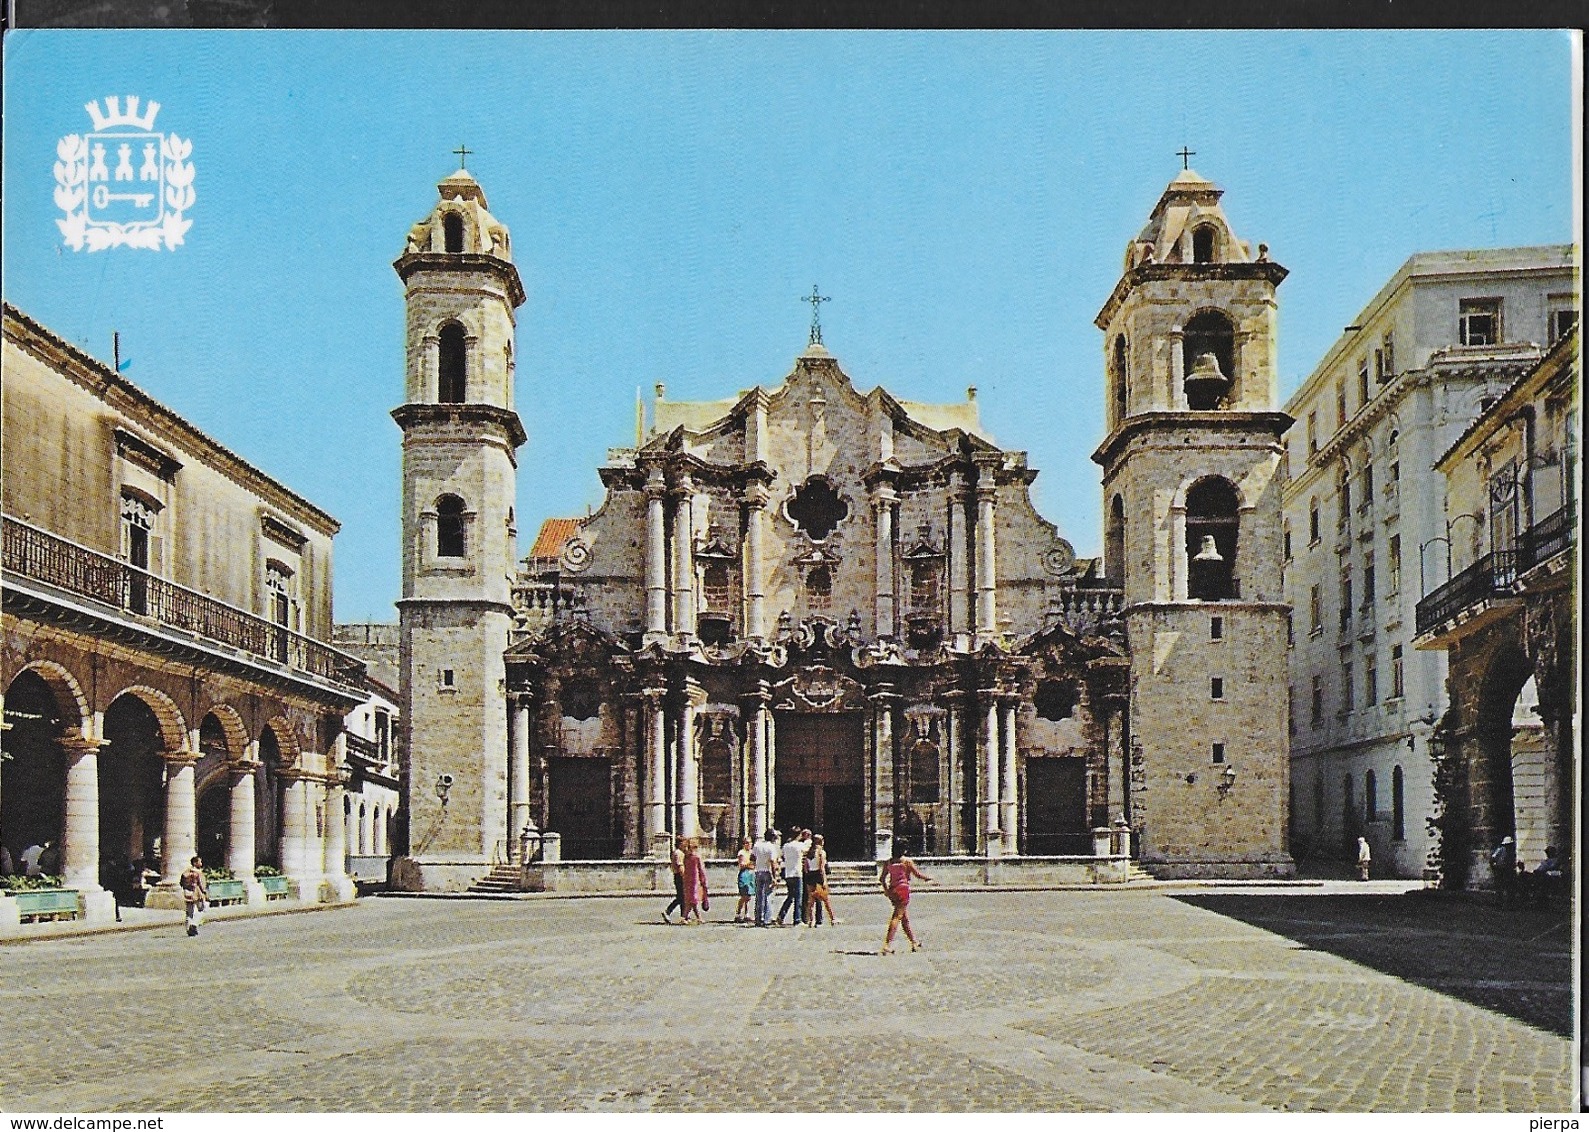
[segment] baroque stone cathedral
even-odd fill
[[[669,402],[659,386],[650,435],[608,455],[605,504],[585,519],[547,521],[528,559],[517,559],[514,470],[526,434],[514,408],[514,312],[526,299],[504,227],[464,170],[439,183],[440,198],[394,265],[407,290],[407,402],[392,413],[403,431],[403,591],[400,610],[408,842],[402,884],[458,889],[556,832],[563,860],[650,859],[675,837],[700,836],[721,856],[769,825],[823,831],[834,859],[868,859],[893,836],[926,856],[1019,859],[1093,854],[1095,828],[1129,826],[1131,853],[1158,875],[1254,876],[1287,874],[1286,606],[1281,601],[1279,439],[1291,420],[1276,410],[1275,291],[1286,270],[1237,238],[1219,206],[1221,190],[1187,170],[1172,180],[1125,256],[1124,272],[1096,320],[1104,335],[1108,432],[1100,447],[1106,518],[1104,558],[1084,561],[1032,505],[1026,453],[997,447],[980,424],[976,401],[930,405],[857,389],[816,328],[787,376],[720,402]]]

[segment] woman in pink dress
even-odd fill
[[[913,952],[922,949],[913,933],[908,914],[910,894],[910,881],[912,877],[930,882],[930,878],[920,871],[913,861],[906,857],[901,842],[896,838],[890,859],[881,867],[880,875],[884,894],[890,899],[893,909],[881,954],[892,954],[896,930],[901,926]]]
[[[692,921],[697,924],[702,923],[702,912],[709,909],[709,901],[706,870],[700,853],[698,841],[689,838],[685,843],[684,871],[683,875],[684,907],[682,922],[687,923]]]

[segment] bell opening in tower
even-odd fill
[[[1214,410],[1223,406],[1232,390],[1234,351],[1234,328],[1229,318],[1219,311],[1203,311],[1189,320],[1183,329],[1183,359],[1184,387],[1189,408],[1198,411]]]
[[[1187,595],[1190,600],[1223,600],[1239,597],[1239,583],[1234,572],[1239,524],[1238,500],[1234,486],[1223,477],[1208,477],[1198,481],[1188,492],[1186,503],[1186,545],[1188,589]]]

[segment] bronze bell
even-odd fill
[[[1212,408],[1229,388],[1230,380],[1221,372],[1216,356],[1212,353],[1203,353],[1197,357],[1191,373],[1185,377],[1184,384],[1189,404],[1194,408]]]
[[[1209,562],[1218,563],[1224,561],[1217,548],[1215,537],[1211,535],[1203,535],[1199,552],[1194,557],[1193,562]]]

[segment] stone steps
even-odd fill
[[[473,893],[511,893],[521,891],[521,875],[518,865],[501,864],[494,867],[488,875],[475,882],[467,891]]]

